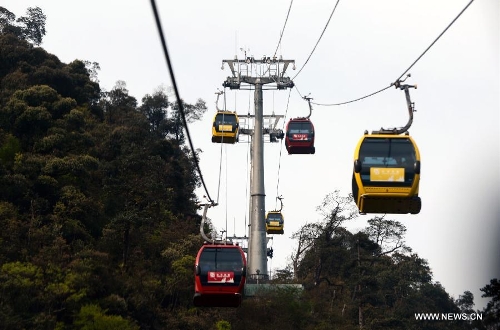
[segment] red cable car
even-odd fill
[[[239,307],[241,303],[246,279],[246,259],[243,251],[240,246],[231,244],[215,243],[205,243],[199,251],[197,255],[195,266],[195,284],[194,305],[198,307]]]
[[[314,127],[311,121],[307,118],[293,118],[287,123],[285,139],[285,146],[289,154],[315,154],[314,139]]]

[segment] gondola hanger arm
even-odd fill
[[[411,101],[409,90],[411,88],[417,88],[417,85],[402,84],[407,78],[412,76],[409,73],[406,78],[402,80],[401,79],[392,84],[397,88],[404,90],[406,98],[407,106],[409,117],[409,119],[406,125],[400,128],[388,129],[381,128],[381,131],[372,131],[372,134],[394,134],[398,135],[407,132],[411,126],[413,122],[413,112],[415,112],[414,106],[414,102]]]
[[[225,92],[218,90],[219,91],[214,94],[217,94],[217,98],[215,104],[216,102],[216,109],[217,111],[221,111],[218,106],[218,103],[220,95],[221,95]]]
[[[305,118],[309,119],[312,114],[312,106],[311,102],[312,98],[308,96],[304,96],[303,98],[308,101],[309,107],[309,111],[310,109],[309,115],[306,117]]]
[[[280,202],[280,208],[278,212],[281,212],[283,207],[283,201],[282,203],[283,198],[282,196],[278,196],[277,198]]]
[[[204,207],[202,218],[200,225],[200,233],[202,237],[205,241],[214,243],[216,239],[212,239],[207,236],[204,232],[204,227],[206,220],[206,216],[208,208],[212,207],[217,205],[217,203],[213,202],[202,204],[199,205]]]

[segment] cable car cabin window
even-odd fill
[[[267,217],[267,221],[268,223],[272,221],[277,221],[281,223],[283,222],[283,221],[282,217],[280,213],[269,213]]]
[[[215,123],[214,124],[217,131],[219,131],[219,126],[222,125],[231,125],[231,132],[234,132],[236,128],[237,124],[237,120],[235,115],[233,114],[217,114],[215,119]],[[223,128],[224,132],[227,128]]]
[[[363,184],[366,186],[403,187],[412,185],[415,175],[415,167],[416,155],[414,147],[412,143],[409,139],[394,139],[366,138],[361,145],[359,153],[359,159],[362,165],[360,174]]]
[[[241,282],[243,270],[243,258],[239,250],[235,248],[205,248],[199,258],[199,265],[201,273],[200,278],[202,285],[221,285],[222,282],[211,283],[209,280],[209,272],[231,272],[234,274],[234,278],[227,282],[222,283],[227,286],[238,286]]]
[[[288,133],[290,137],[293,134],[313,134],[313,130],[312,125],[310,122],[306,121],[300,122],[302,121],[297,121],[295,122],[290,122],[288,128]]]

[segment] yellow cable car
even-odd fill
[[[407,132],[405,135],[389,134],[370,134],[366,131],[356,147],[354,158],[354,170],[352,180],[352,194],[361,214],[369,213],[410,214],[418,214],[421,209],[421,200],[419,196],[420,166],[420,155],[417,145]]]
[[[239,120],[236,112],[226,111],[222,111],[218,110],[213,120],[212,133],[212,143],[224,143],[233,144],[238,141],[239,133]]]
[[[279,211],[269,211],[266,215],[266,230],[267,234],[284,234],[284,218],[281,212]]]

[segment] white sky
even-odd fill
[[[401,221],[407,228],[407,242],[420,257],[428,260],[435,277],[455,299],[467,289],[475,295],[476,308],[482,309],[486,303],[479,290],[495,277],[500,277],[500,160],[500,91],[499,78],[500,8],[498,0],[476,0],[410,71],[413,76],[406,81],[419,87],[409,91],[417,110],[410,132],[418,144],[422,158],[420,193],[423,205],[419,215],[394,215],[386,218]],[[294,82],[302,95],[310,94],[314,102],[325,104],[352,100],[386,87],[397,78],[413,63],[469,2],[469,0],[412,0],[341,0],[322,39],[311,58]],[[247,1],[235,0],[207,1],[202,0],[158,1],[158,7],[180,95],[187,103],[195,103],[198,98],[205,100],[210,109],[201,121],[189,127],[195,147],[204,150],[199,163],[212,199],[217,199],[220,152],[220,145],[211,143],[211,127],[217,91],[230,73],[227,67],[221,72],[222,59],[243,58],[242,47],[255,57],[272,56],[276,49],[291,0],[268,1],[264,0]],[[274,257],[268,264],[273,269],[284,267],[296,243],[288,237],[303,225],[321,218],[316,208],[327,194],[338,189],[344,197],[350,192],[354,148],[364,130],[404,126],[408,120],[404,92],[393,88],[358,102],[336,107],[315,106],[311,117],[316,129],[316,155],[288,155],[281,144],[265,144],[266,209],[275,209],[279,161],[281,165],[278,194],[284,196],[285,235],[273,239]],[[78,59],[99,62],[101,87],[110,91],[117,80],[125,81],[131,95],[140,100],[161,85],[168,87],[172,85],[157,31],[150,1],[110,1],[4,0],[2,5],[18,17],[24,15],[28,7],[39,6],[47,17],[46,34],[42,47],[66,63]],[[208,211],[217,228],[224,229],[227,218],[229,235],[242,236],[248,222],[247,165],[248,144],[224,146],[219,206]],[[304,64],[324,28],[336,1],[316,0],[303,1],[295,0],[277,54],[296,62],[297,71],[287,70],[292,78]],[[285,114],[289,91],[264,91],[264,114]],[[227,107],[243,114],[253,110],[253,92],[227,90]],[[308,106],[294,88],[291,92],[287,118],[308,115]],[[357,217],[348,227],[352,230],[362,229],[371,215]],[[204,193],[200,188],[198,195],[200,200]]]

